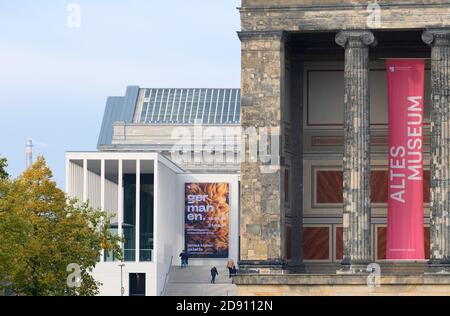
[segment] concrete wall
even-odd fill
[[[132,151],[140,150],[158,152],[162,154],[177,164],[185,170],[198,173],[202,172],[213,173],[237,173],[239,169],[240,139],[241,130],[239,125],[217,125],[212,126],[206,125],[155,125],[117,122],[113,125],[114,131],[112,145],[108,146],[102,146],[101,150],[110,151]],[[215,154],[210,153],[215,150]]]
[[[155,205],[154,230],[155,241],[154,256],[156,264],[156,277],[152,279],[156,291],[156,295],[160,295],[163,290],[167,273],[169,272],[172,256],[175,263],[178,258],[177,253],[176,241],[179,237],[180,231],[175,224],[179,216],[177,209],[176,200],[173,193],[177,182],[177,175],[169,168],[158,160],[155,173],[155,197],[154,201]]]
[[[101,175],[88,169],[87,172],[87,196],[84,197],[83,187],[84,179],[84,174],[83,167],[73,161],[69,161],[68,168],[68,183],[66,190],[69,196],[77,198],[79,202],[83,202],[85,200],[89,200],[90,205],[95,208],[101,208]],[[111,222],[117,222],[118,204],[118,184],[105,178],[105,204],[104,209],[108,214],[112,216]]]
[[[83,167],[71,161],[70,161],[66,167],[67,168],[66,173],[66,193],[70,196],[77,199],[79,201],[83,201]]]
[[[155,229],[156,243],[155,247],[156,269],[156,279],[151,281],[156,281],[156,295],[159,295],[163,291],[167,273],[169,272],[170,264],[178,266],[180,263],[179,253],[184,249],[184,202],[184,187],[185,183],[196,182],[226,182],[230,184],[229,245],[229,257],[237,262],[238,258],[239,244],[239,187],[237,175],[199,174],[176,174],[159,161],[156,171],[155,201],[156,205]],[[207,265],[225,266],[228,259],[198,259],[190,258],[189,264],[194,266]]]
[[[120,262],[102,262],[97,264],[93,271],[93,275],[96,281],[101,282],[102,284],[99,289],[100,291],[99,296],[121,296],[121,270],[119,266]],[[124,296],[129,296],[129,273],[146,273],[146,295],[153,296],[158,294],[155,287],[156,265],[152,262],[145,263],[143,262],[125,262],[122,273],[123,278]]]

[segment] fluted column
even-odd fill
[[[348,269],[352,266],[365,265],[371,262],[370,221],[371,200],[370,175],[370,102],[369,67],[369,46],[377,44],[373,32],[362,30],[351,30],[338,33],[335,41],[345,49],[345,116],[344,120],[345,140],[343,167],[344,171],[343,198],[344,203],[343,216],[344,243],[343,268]]]
[[[430,264],[435,265],[450,266],[450,225],[449,221],[450,209],[450,191],[449,187],[450,181],[450,124],[449,120],[450,108],[450,29],[431,29],[424,32],[422,36],[423,41],[431,46],[431,85],[432,89],[431,114],[431,159],[430,163],[431,171],[431,183],[430,208],[431,206],[430,225],[431,239],[430,248],[431,257]]]

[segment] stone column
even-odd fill
[[[430,163],[431,171],[431,191],[430,200],[431,213],[430,217],[431,223],[430,227],[431,235],[431,258],[430,262],[431,266],[438,269],[443,268],[450,269],[450,223],[449,223],[450,211],[450,120],[450,29],[431,29],[424,32],[422,36],[423,41],[431,46],[431,85],[432,89],[431,104],[431,159]]]
[[[345,144],[343,164],[344,177],[343,192],[344,207],[343,212],[344,250],[342,265],[344,270],[350,270],[350,268],[369,264],[372,260],[370,231],[371,201],[371,195],[370,178],[371,174],[370,161],[370,96],[369,73],[369,46],[377,44],[374,35],[370,31],[351,30],[338,33],[335,41],[345,49],[345,105],[344,130]]]
[[[273,143],[269,145],[272,156],[270,160],[266,160],[260,153],[255,153],[255,144],[259,141],[259,151],[262,145],[269,147],[260,138],[265,129],[270,134],[280,134],[282,122],[282,104],[284,97],[285,45],[285,33],[276,31],[260,32],[239,32],[242,47],[241,100],[241,123],[242,129],[241,162],[240,221],[240,255],[239,266],[242,271],[266,273],[274,273],[283,269],[285,265],[284,254],[284,217],[282,205],[282,177],[280,168],[281,156],[281,150],[279,144]],[[278,137],[272,137],[272,142]]]

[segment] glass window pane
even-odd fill
[[[140,120],[141,123],[144,123],[146,119],[146,115],[149,104],[148,102],[145,102],[142,108]]]
[[[122,162],[124,171],[123,178],[123,210],[124,214],[122,226],[124,242],[123,250],[124,254],[124,261],[135,261],[136,237],[135,233],[136,217],[136,161],[131,160]]]
[[[141,175],[140,203],[140,250],[139,261],[152,261],[152,254],[154,238],[154,225],[153,218],[154,212],[153,205],[154,179],[153,174],[145,173]],[[144,170],[144,163],[147,161],[142,161],[141,166]]]

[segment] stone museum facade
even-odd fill
[[[450,53],[450,1],[420,0],[381,0],[376,3],[359,0],[241,0],[241,30],[238,34],[242,44],[241,101],[241,124],[243,129],[251,127],[279,130],[280,145],[267,170],[265,161],[241,160],[240,225],[240,274],[235,278],[240,294],[334,294],[367,292],[366,277],[357,273],[371,263],[378,262],[382,269],[381,293],[414,293],[443,294],[450,290],[450,275],[433,273],[448,271],[450,263]],[[387,174],[388,146],[386,67],[384,63],[387,58],[426,58],[425,147],[424,179],[426,254],[429,261],[396,263],[386,261]]]

